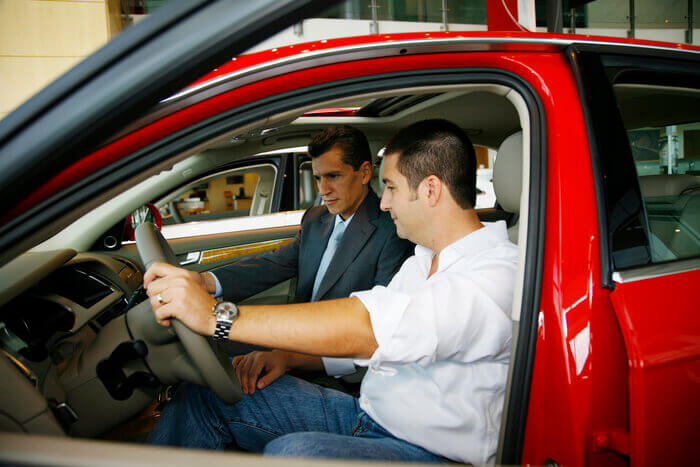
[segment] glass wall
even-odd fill
[[[575,24],[572,30],[572,12],[569,0],[563,0],[563,33],[570,33],[628,37],[675,42],[693,43],[692,28],[698,28],[696,20],[700,6],[700,0],[665,0],[661,2],[657,0],[595,0],[574,9]],[[546,30],[546,0],[535,0],[537,26],[539,31]],[[689,19],[694,20],[690,24]]]
[[[340,19],[353,19],[386,21],[431,22],[442,23],[444,18],[448,23],[471,24],[486,24],[486,0],[478,0],[466,2],[459,0],[347,0],[342,3],[325,11],[319,16],[323,18]]]
[[[696,19],[700,10],[700,0],[595,0],[572,9],[571,5],[579,4],[581,0],[562,0],[564,33],[626,37],[676,42],[700,43],[700,31],[693,31],[697,26]],[[487,22],[486,9],[488,0],[346,0],[341,3],[322,12],[316,19],[370,21],[372,25],[369,29],[348,24],[339,28],[337,22],[330,26],[332,33],[322,26],[317,33],[304,33],[300,40],[316,40],[324,38],[365,34],[437,30],[485,30]],[[125,26],[145,14],[150,13],[170,0],[120,0]],[[546,0],[532,0],[535,5],[537,31],[547,31]],[[388,26],[380,27],[378,22],[391,22],[395,27]]]

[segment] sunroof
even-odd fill
[[[353,107],[348,107],[326,108],[318,109],[304,113],[304,116],[352,116],[356,115],[358,111],[363,108],[359,106],[351,106]]]
[[[399,96],[375,99],[358,111],[356,116],[375,117],[380,117],[394,115],[406,109],[439,95],[439,93],[427,94]]]

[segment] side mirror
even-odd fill
[[[135,239],[135,229],[140,225],[146,222],[150,222],[156,225],[159,231],[162,229],[162,217],[157,207],[151,203],[146,203],[146,204],[138,208],[127,217],[125,227],[124,238],[134,241]]]

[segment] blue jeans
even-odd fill
[[[235,440],[239,447],[246,450],[268,454],[292,456],[427,462],[445,462],[445,460],[413,444],[394,437],[360,409],[357,399],[342,392],[321,387],[285,374],[266,388],[244,396],[238,404],[228,405],[222,402],[209,389],[189,384],[182,384],[173,400],[166,408],[150,436],[151,444],[216,449],[220,449]]]

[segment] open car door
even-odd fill
[[[120,132],[127,123],[215,67],[282,29],[338,2],[313,0],[188,0],[172,2],[138,24],[129,28],[97,52],[42,91],[0,122],[0,181],[4,201],[0,207],[0,265],[4,263],[36,241],[36,235],[47,236],[69,222],[61,217],[73,207],[140,170],[139,164],[121,165],[115,160],[92,161],[81,166],[73,165]],[[75,179],[82,179],[82,187],[71,186]],[[54,181],[50,188],[44,184],[50,180]]]

